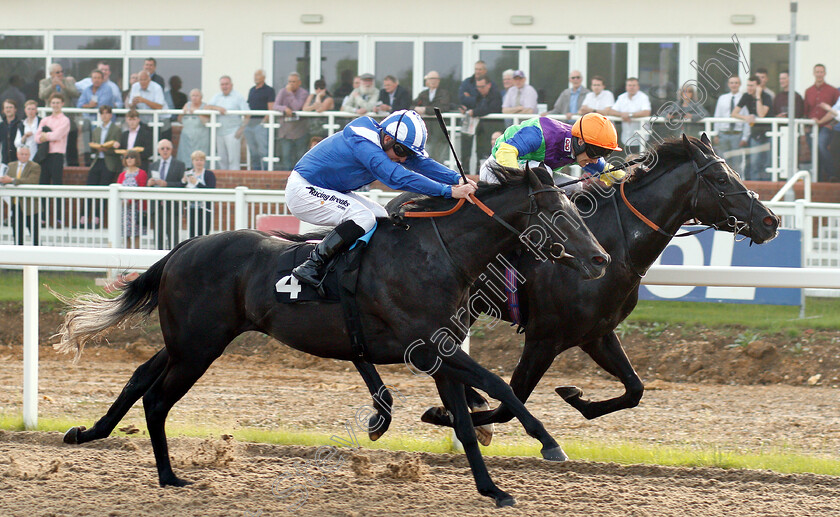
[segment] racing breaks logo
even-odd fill
[[[329,201],[337,204],[343,209],[349,208],[350,204],[346,199],[340,198],[330,194],[319,191],[314,187],[310,186],[306,188],[309,190],[309,194],[313,196],[322,200],[322,204]]]

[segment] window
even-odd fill
[[[737,47],[731,41],[718,43],[698,43],[697,62],[692,65],[696,72],[697,100],[703,102],[704,106],[709,113],[714,113],[717,98],[728,91],[727,83],[730,76],[742,73],[739,67],[740,63],[735,59],[740,55]]]
[[[775,93],[780,92],[779,79],[779,73],[788,70],[789,54],[789,48],[787,43],[752,43],[750,46],[750,73],[754,75],[758,68],[766,68],[768,71],[768,79],[767,86]]]
[[[569,75],[569,52],[564,50],[530,50],[529,76],[526,81],[538,91],[538,103],[547,103],[547,108],[551,109],[562,91],[566,88]]]
[[[55,35],[53,41],[53,50],[121,50],[121,37],[109,35]]]
[[[156,73],[162,77],[165,83],[164,90],[168,89],[171,77],[176,75],[180,77],[182,81],[182,87],[181,91],[187,93],[194,88],[202,88],[201,80],[202,66],[202,60],[199,58],[156,58]],[[131,58],[129,61],[129,75],[133,73],[138,73],[143,70],[145,58]],[[218,91],[218,79],[208,86],[209,90],[204,92],[206,97],[209,92]],[[247,95],[247,87],[244,94]]]
[[[627,74],[627,61],[628,43],[587,43],[587,69],[586,76],[590,81],[593,76],[602,76],[605,80],[605,89],[610,90],[616,98],[624,91]]]
[[[321,76],[325,81],[328,89],[333,95],[337,104],[336,109],[340,106],[341,100],[352,91],[353,78],[358,75],[359,45],[357,41],[327,41],[321,43]],[[304,83],[304,87],[308,89],[312,86],[308,83]]]
[[[640,89],[649,96],[654,114],[667,101],[676,99],[679,86],[679,43],[667,42],[657,43],[639,43],[639,64],[638,71],[639,75]]]
[[[78,82],[85,78],[90,76],[91,72],[96,69],[99,61],[103,61],[110,65],[111,75],[109,79],[119,85],[123,74],[123,58],[108,58],[86,57],[84,58],[59,58],[52,60],[61,64],[64,71],[65,76],[71,76]]]
[[[144,35],[140,36],[131,36],[131,50],[140,51],[196,51],[201,50],[200,43],[200,37],[197,35]]]
[[[0,34],[0,50],[44,50],[45,39],[44,36],[10,35],[6,35]]]
[[[14,86],[22,92],[27,100],[31,99],[38,100],[40,105],[45,105],[38,97],[38,82],[45,77],[45,62],[43,58],[0,58],[0,78],[3,78],[0,84],[0,91],[5,91],[7,87]]]
[[[434,70],[438,72],[441,78],[440,88],[449,91],[452,99],[456,101],[459,86],[463,78],[462,65],[463,43],[459,42],[424,42],[424,63],[422,74],[424,75],[430,71]],[[413,96],[417,98],[417,93]]]
[[[294,71],[300,74],[304,88],[308,88],[312,83],[310,79],[311,43],[308,41],[275,41],[273,47],[273,86],[276,92],[286,85],[288,74]]]
[[[396,77],[402,87],[409,91],[410,96],[411,95],[413,76],[413,62],[414,42],[393,42],[379,41],[375,43],[375,71],[376,85],[380,87],[385,76],[390,75]]]
[[[502,50],[480,50],[480,60],[485,62],[487,69],[487,76],[504,97],[505,90],[502,79],[502,73],[508,69],[519,69],[519,49],[506,49]]]

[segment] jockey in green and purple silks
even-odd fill
[[[614,151],[622,149],[617,145],[617,133],[611,121],[602,115],[591,112],[580,119],[572,126],[548,117],[537,117],[507,128],[502,136],[496,139],[491,155],[481,168],[480,180],[497,184],[495,176],[489,168],[493,161],[505,167],[520,168],[522,163],[530,161],[543,162],[553,170],[558,170],[567,165],[577,162],[586,172],[597,174],[607,171],[600,179],[609,186],[626,175],[622,170],[611,171],[604,158]]]

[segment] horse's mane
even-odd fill
[[[503,166],[493,162],[490,167],[491,171],[501,183],[494,184],[479,182],[475,195],[480,199],[510,186],[521,185],[528,182],[528,176],[525,169],[511,168]],[[437,196],[428,196],[421,194],[414,194],[402,205],[413,211],[440,211],[452,208],[452,200]],[[553,180],[548,170],[541,167],[537,167],[529,169],[534,172],[544,185],[554,185]]]
[[[640,156],[644,159],[640,166],[636,167],[628,179],[630,182],[641,180],[655,171],[659,171],[663,167],[688,161],[691,159],[689,152],[681,138],[674,137],[667,139],[658,145],[652,150],[644,153]],[[712,152],[700,139],[690,136],[688,140],[702,149]]]

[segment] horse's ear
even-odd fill
[[[697,145],[683,132],[682,137],[684,146],[688,154],[691,158],[697,162],[704,163],[708,158],[701,148]]]
[[[529,167],[526,166],[525,173],[528,179],[530,185],[533,189],[537,190],[542,189],[543,185],[536,173]]]
[[[701,142],[705,144],[710,149],[712,149],[712,145],[711,141],[708,136],[704,131],[701,135]]]

